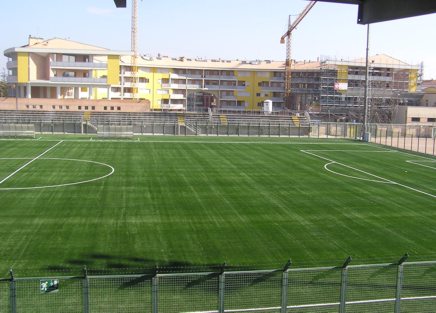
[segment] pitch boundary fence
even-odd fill
[[[436,306],[436,261],[424,262],[407,262],[407,255],[397,262],[381,264],[351,265],[351,258],[347,259],[340,267],[292,268],[290,261],[282,269],[262,270],[229,271],[224,267],[215,271],[184,273],[164,273],[157,271],[152,273],[124,275],[89,275],[85,268],[82,276],[16,277],[11,269],[10,278],[0,279],[0,312],[16,313],[35,312],[150,312],[154,313],[191,312],[202,313],[277,312],[396,312],[432,312]]]

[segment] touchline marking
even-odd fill
[[[389,183],[408,189],[428,196],[436,199],[436,195],[431,194],[426,192],[406,185],[384,178],[357,168],[347,165],[343,163],[339,162],[333,160],[316,154],[310,151],[318,151],[316,150],[299,150],[302,152],[316,157],[327,161],[331,164],[335,163],[350,169],[357,171],[384,181],[387,183]]]
[[[436,167],[434,167],[418,163],[419,162],[435,163],[436,161],[436,160],[432,160],[428,159],[430,160],[408,160],[405,162],[409,163],[419,166],[420,166],[434,170],[436,170]]]
[[[29,165],[36,160],[40,158],[47,153],[63,142],[63,140],[61,140],[53,146],[46,150],[42,153],[28,162],[6,177],[2,180],[0,181],[0,185],[6,181],[20,171]]]

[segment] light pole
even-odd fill
[[[370,28],[370,24],[367,24],[367,31],[366,52],[366,58],[365,79],[364,100],[364,108],[363,129],[363,133],[362,140],[367,142],[368,141],[369,141],[368,122],[368,102],[369,80],[369,48]]]

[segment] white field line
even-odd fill
[[[61,140],[53,146],[46,150],[42,153],[36,157],[32,159],[16,170],[14,172],[10,174],[2,180],[0,181],[0,185],[6,181],[20,171],[29,165],[36,160],[40,158],[47,153],[63,142],[62,140]]]
[[[0,191],[21,190],[31,190],[38,189],[53,188],[71,186],[92,182],[103,179],[110,176],[115,172],[115,168],[108,164],[100,162],[89,160],[76,159],[56,158],[41,158],[41,160],[50,160],[71,161],[82,162],[95,164],[108,167],[111,170],[106,174],[101,176],[86,180],[74,182],[60,184],[52,185],[34,186],[26,187],[14,187],[4,188],[0,187]],[[0,158],[0,160],[19,159],[27,159],[25,158]]]
[[[329,165],[337,163],[335,162],[331,162],[324,165],[324,169],[332,173],[337,175],[360,180],[372,182],[381,183],[391,184],[391,182],[390,181],[386,181],[380,180],[370,179],[353,176],[348,175],[334,171],[328,168]]]
[[[335,161],[331,159],[318,155],[312,151],[318,151],[316,150],[299,150],[302,152],[316,157],[327,161],[331,163],[335,163],[345,167],[365,174],[376,178],[380,180],[386,181],[386,183],[390,183],[416,192],[419,193],[426,195],[433,198],[436,198],[436,195],[431,194],[421,190],[402,184],[386,178],[381,177],[371,173],[365,171],[345,164],[340,162]]]
[[[342,142],[344,141],[336,142],[298,142],[299,139],[287,138],[283,137],[283,141],[255,141],[257,140],[250,141],[230,141],[196,140],[161,140],[125,140],[103,139],[99,140],[94,138],[86,139],[64,139],[61,141],[70,142],[81,142],[83,143],[88,142],[96,143],[115,142],[135,144],[142,143],[148,144],[151,143],[181,143],[204,144],[259,144],[282,145],[343,145],[347,146],[356,145],[367,145],[362,143],[356,142]],[[59,140],[46,139],[42,139],[41,141],[48,142],[55,142]],[[0,141],[13,141],[18,139],[8,139],[0,139]],[[32,140],[36,140],[34,139],[21,139],[18,141]],[[308,139],[307,137],[302,139]],[[212,137],[215,138],[220,138],[218,137]]]
[[[425,165],[417,162],[425,162],[432,163],[436,163],[436,160],[408,160],[405,162],[409,163],[419,166],[420,166],[434,170],[436,170],[436,167],[434,167],[426,165]]]

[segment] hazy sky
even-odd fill
[[[139,52],[143,54],[196,57],[252,60],[261,59],[285,60],[285,46],[279,43],[280,36],[286,31],[288,15],[295,17],[307,5],[308,1],[300,0],[144,0],[139,2]],[[26,44],[28,35],[39,36],[47,39],[55,37],[66,38],[115,50],[130,50],[130,25],[131,9],[129,0],[127,9],[116,9],[113,0],[15,0],[2,2],[0,24],[2,31],[0,46],[1,50]],[[293,35],[292,58],[299,60],[314,60],[321,56],[351,59],[364,57],[366,42],[366,26],[357,25],[357,6],[326,3],[317,3]],[[383,53],[412,64],[424,63],[424,78],[436,78],[436,41],[434,36],[436,28],[436,14],[374,24],[371,27],[370,55]],[[0,74],[5,67],[6,58],[0,57]]]

